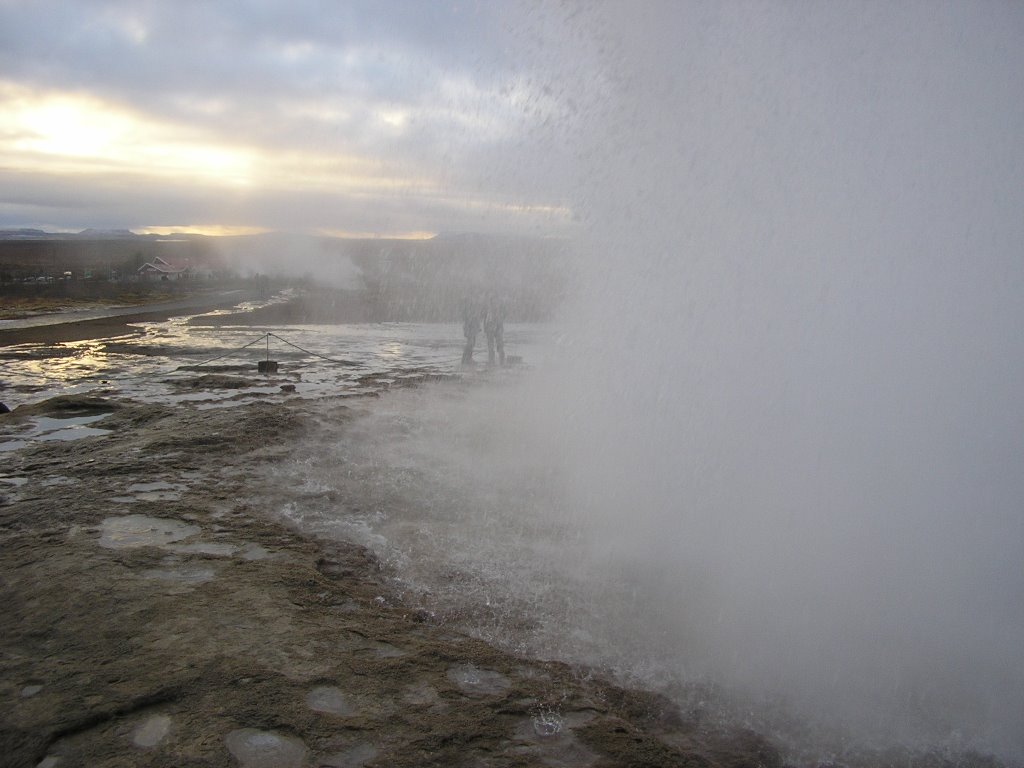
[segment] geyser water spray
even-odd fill
[[[1024,108],[1018,94],[1024,71],[1024,13],[1012,6],[830,4],[825,6],[647,3],[583,5],[563,23],[563,69],[550,80],[555,93],[572,97],[577,117],[566,131],[576,156],[581,286],[566,313],[562,355],[524,402],[539,426],[535,439],[555,446],[570,502],[561,506],[588,539],[593,578],[632,583],[630,617],[651,616],[632,632],[656,631],[683,669],[787,700],[868,734],[915,745],[974,747],[1018,759],[1024,756],[1024,470],[1024,185]]]
[[[531,138],[536,162],[511,169],[517,183],[560,177],[577,223],[575,289],[553,334],[554,354],[490,387],[395,394],[339,447],[347,503],[388,539],[401,574],[445,600],[483,604],[490,636],[525,649],[605,665],[644,685],[672,679],[718,682],[747,701],[782,702],[799,722],[848,733],[830,744],[976,749],[1018,761],[1024,758],[1024,471],[1024,188],[1022,12],[1012,5],[648,3],[590,3],[507,11],[532,82],[552,115]],[[789,730],[795,751],[811,725]]]

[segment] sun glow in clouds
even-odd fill
[[[226,211],[205,203],[186,204],[167,222],[147,211],[140,222],[119,212],[115,218],[140,232],[159,229],[232,234],[268,222],[267,209],[274,228],[298,227],[312,232],[329,230],[418,239],[445,228],[512,227],[531,219],[545,226],[565,224],[571,218],[558,199],[526,199],[509,184],[507,189],[483,189],[471,167],[485,149],[512,140],[527,122],[550,119],[554,108],[536,88],[520,83],[505,87],[478,84],[469,76],[438,72],[419,73],[416,61],[402,55],[348,50],[319,52],[363,73],[376,73],[383,59],[387,71],[422,84],[423,90],[415,100],[379,96],[365,89],[313,96],[308,93],[274,94],[257,105],[230,93],[167,90],[158,110],[82,90],[36,87],[0,78],[0,167],[15,177],[33,177],[40,186],[69,187],[75,200],[89,189],[118,190],[125,211],[144,200],[226,200],[230,221],[219,220]],[[411,212],[379,232],[381,207]],[[32,212],[30,221],[62,226],[50,212]],[[288,54],[300,60],[318,53],[303,44]],[[92,205],[93,200],[81,199],[77,211]],[[134,40],[129,24],[123,31]]]
[[[210,236],[238,236],[262,234],[269,232],[268,228],[255,226],[239,225],[192,224],[188,225],[164,226],[157,225],[132,228],[136,234],[149,235],[169,236],[179,234],[190,234]]]
[[[434,191],[435,183],[428,178],[406,176],[372,158],[352,156],[341,152],[273,151],[258,146],[223,142],[189,127],[160,122],[88,95],[60,92],[41,93],[9,83],[0,83],[0,165],[26,172],[117,174],[131,173],[145,177],[185,179],[205,185],[289,190],[368,192],[399,188]],[[399,110],[379,116],[390,130],[400,130],[406,117]]]
[[[96,108],[80,97],[51,97],[35,103],[23,100],[15,110],[6,114],[5,122],[13,123],[12,130],[23,135],[13,143],[17,149],[40,154],[74,157],[99,157],[111,153],[116,145],[128,140],[133,128],[131,121],[123,115]]]
[[[256,158],[251,150],[219,144],[199,136],[193,131],[157,122],[91,96],[61,92],[39,93],[33,90],[6,83],[0,86],[0,159],[7,167],[30,172],[131,172],[158,177],[189,177],[231,185],[244,185],[251,182]]]

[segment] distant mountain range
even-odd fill
[[[126,229],[116,229],[106,230],[90,228],[77,232],[47,232],[43,230],[30,228],[21,228],[17,229],[0,229],[0,240],[72,240],[76,239],[95,240],[110,240],[135,239],[148,240],[161,236],[155,235],[141,235]]]
[[[50,232],[34,228],[0,229],[0,241],[15,240],[131,240],[149,241],[168,239],[209,239],[227,242],[232,240],[243,241],[271,240],[280,239],[322,241],[345,240],[373,242],[404,242],[400,239],[385,237],[348,238],[326,235],[310,235],[281,232],[266,232],[261,234],[213,236],[196,233],[150,234],[140,234],[127,229],[105,229],[89,228],[76,232]],[[509,243],[536,240],[546,238],[530,235],[508,234],[486,234],[474,232],[441,232],[426,241],[454,243],[465,245],[487,245],[495,243]]]

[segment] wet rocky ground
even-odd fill
[[[206,410],[85,397],[58,397],[0,416],[5,441],[22,441],[0,454],[0,600],[4,618],[0,640],[0,755],[4,766],[247,766],[251,768],[297,766],[674,766],[774,768],[783,762],[775,746],[755,733],[705,717],[699,708],[685,711],[657,694],[620,688],[589,669],[516,657],[463,634],[390,590],[388,575],[370,552],[352,544],[311,540],[280,524],[263,498],[280,494],[273,467],[322,422],[342,423],[354,417],[341,399],[248,404]],[[44,418],[67,424],[64,433],[40,431]]]

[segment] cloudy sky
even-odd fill
[[[558,231],[571,219],[558,157],[547,130],[566,108],[547,86],[539,64],[545,53],[534,32],[564,10],[528,8],[512,3],[442,2],[341,2],[242,0],[219,2],[120,2],[116,0],[0,0],[0,227],[183,229],[231,233],[253,229],[409,235],[442,231]]]
[[[964,199],[963,212],[991,191],[1001,222],[1019,201],[1024,15],[1017,2],[793,3],[648,0],[642,3],[565,0],[220,0],[0,0],[0,227],[186,229],[210,232],[258,229],[393,235],[461,231],[564,233],[589,217],[609,218],[592,192],[613,186],[625,195],[601,194],[612,207],[660,212],[665,199],[683,200],[693,222],[719,222],[722,210],[756,215],[779,202],[820,204],[823,189],[859,215],[863,198],[849,206],[846,191],[901,193],[930,175],[914,192],[922,207],[937,193]],[[878,202],[884,215],[900,208]]]

